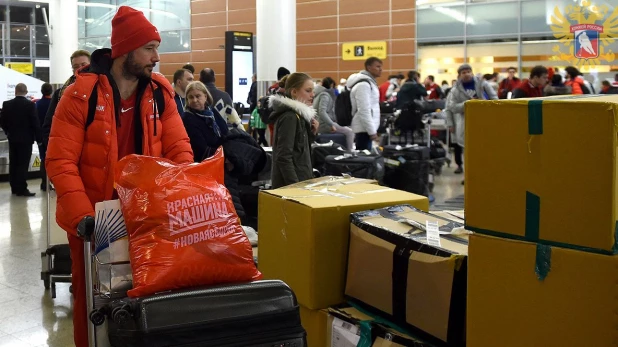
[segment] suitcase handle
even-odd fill
[[[81,238],[85,240],[86,242],[90,242],[92,237],[93,232],[94,234],[95,221],[93,217],[91,216],[85,216],[79,223],[77,229],[77,235]]]

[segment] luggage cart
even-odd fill
[[[56,283],[72,283],[70,249],[68,243],[52,244],[52,234],[54,231],[55,220],[51,207],[55,206],[56,198],[56,193],[48,177],[47,184],[48,190],[46,195],[47,207],[47,211],[46,250],[41,253],[42,268],[41,273],[41,280],[43,280],[45,289],[51,289],[51,297],[56,299]],[[62,229],[60,232],[65,233]]]
[[[107,312],[108,304],[115,300],[126,297],[126,288],[119,290],[112,285],[112,274],[114,267],[131,265],[129,261],[102,261],[94,252],[94,242],[95,220],[92,216],[87,216],[79,223],[77,232],[79,237],[84,240],[84,254],[85,274],[86,296],[88,321],[92,324],[88,324],[88,338],[90,347],[109,347],[110,345],[107,333],[107,323],[106,316],[114,316],[117,312]],[[101,275],[104,271],[108,271],[109,279],[109,283],[102,283],[101,279]]]

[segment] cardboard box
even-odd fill
[[[618,257],[487,236],[476,234],[470,237],[469,253],[467,335],[468,346],[481,347],[560,346],[615,346],[618,340],[618,289]]]
[[[393,206],[385,209],[361,212],[352,215],[352,219],[346,288],[346,295],[385,313],[388,318],[399,324],[409,324],[441,340],[453,345],[459,345],[464,341],[465,325],[467,235],[463,229],[463,223],[426,213],[409,206]],[[440,235],[440,245],[430,245],[427,240],[427,233],[412,224],[425,226],[427,221],[438,223],[440,232],[450,233],[454,229],[464,234],[459,235],[447,234]]]
[[[351,347],[360,346],[383,347],[402,347],[406,346],[425,347],[432,347],[433,345],[421,339],[394,329],[390,327],[383,321],[375,321],[374,318],[364,313],[353,307],[328,308],[327,347]]]
[[[351,213],[373,208],[383,207],[396,204],[409,203],[423,210],[428,210],[428,201],[426,197],[371,184],[356,184],[316,189],[284,188],[261,192],[259,198],[259,268],[266,279],[280,279],[287,283],[295,292],[299,303],[310,309],[322,309],[344,302],[344,288]]]
[[[316,178],[304,181],[284,187],[285,189],[296,188],[320,188],[336,186],[344,185],[357,184],[378,184],[377,180],[358,178],[343,176],[324,176],[322,177]]]
[[[322,347],[327,346],[327,334],[328,310],[311,310],[301,305],[300,308],[301,323],[307,334],[307,339],[308,347]]]
[[[492,101],[470,101],[465,104],[466,121],[465,150],[465,194],[466,228],[481,233],[503,237],[512,237],[570,248],[586,248],[597,252],[614,253],[618,252],[617,241],[618,196],[617,167],[618,96],[585,95],[548,98]]]

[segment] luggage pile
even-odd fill
[[[214,156],[201,162],[188,165],[176,165],[165,159],[134,155],[123,158],[118,164],[115,180],[120,201],[108,201],[97,204],[96,218],[86,217],[78,226],[78,235],[85,240],[87,299],[91,324],[88,332],[90,346],[241,346],[306,345],[306,334],[300,323],[300,313],[294,292],[282,281],[264,281],[254,262],[252,247],[239,221],[230,194],[223,184],[223,153],[220,148]]]
[[[300,308],[302,325],[307,332],[308,347],[350,346],[463,346],[465,327],[465,306],[467,250],[467,233],[463,228],[463,213],[459,212],[427,214],[429,203],[426,197],[378,185],[376,180],[327,176],[283,188],[261,192],[259,221],[260,231],[260,257],[259,268],[266,279],[280,279],[288,283],[297,295]],[[427,222],[435,223],[435,231],[427,232]]]

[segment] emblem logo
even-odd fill
[[[609,47],[618,37],[618,7],[613,8],[611,12],[607,5],[598,6],[590,0],[582,0],[580,5],[567,5],[563,14],[556,6],[551,19],[551,29],[554,35],[560,42],[551,49],[555,54],[551,60],[566,61],[575,66],[598,65],[603,62],[610,63],[616,59],[615,53]],[[569,49],[564,53],[563,48]]]

